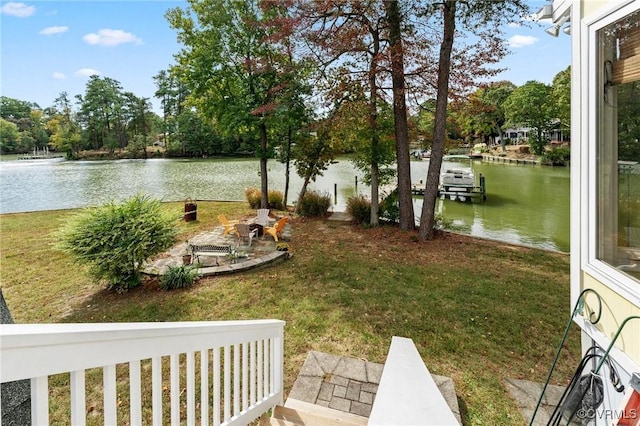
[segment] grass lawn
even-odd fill
[[[285,393],[289,391],[309,350],[314,350],[366,359],[383,364],[393,335],[412,338],[431,372],[453,378],[465,425],[522,425],[524,421],[502,383],[505,377],[544,381],[569,315],[569,256],[446,233],[434,241],[420,242],[415,232],[405,232],[389,225],[367,230],[348,223],[316,219],[295,218],[292,222],[293,235],[289,245],[294,256],[286,262],[260,270],[229,276],[202,279],[191,289],[165,292],[151,281],[126,293],[109,292],[89,279],[84,267],[76,265],[69,256],[53,249],[51,235],[73,210],[0,215],[0,283],[15,322],[114,322],[215,320],[272,318],[285,320]],[[180,224],[182,240],[219,224],[216,216],[222,212],[230,218],[254,215],[245,203],[198,202],[198,221]],[[578,332],[574,328],[555,374],[556,382],[570,377],[580,357]],[[166,206],[179,214],[184,205],[172,202]]]

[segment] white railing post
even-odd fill
[[[224,361],[223,362],[224,375],[223,382],[223,389],[224,399],[223,403],[224,407],[224,418],[228,420],[231,416],[231,403],[230,382],[231,384],[230,375],[231,375],[230,346],[226,345],[223,349],[224,352],[223,357]]]
[[[117,400],[116,377],[116,365],[108,365],[103,367],[103,381],[104,383],[103,388],[104,396],[103,394],[104,402],[104,425],[113,425],[117,424]]]
[[[249,384],[248,371],[249,367],[248,348],[248,342],[243,342],[242,345],[242,403],[243,401],[242,408],[243,410],[247,410],[250,404],[248,397],[248,388]]]
[[[208,394],[209,384],[209,350],[203,350],[200,352],[201,356],[201,412],[200,426],[208,426],[209,422],[209,398]]]
[[[179,355],[175,354],[171,354],[170,357],[170,401],[171,413],[170,417],[172,426],[179,426],[180,420],[180,396]]]
[[[162,358],[158,356],[152,358],[152,420],[153,426],[162,426]]]
[[[187,373],[186,381],[187,389],[187,426],[195,426],[196,421],[195,416],[196,409],[195,404],[195,352],[188,352],[186,361]]]
[[[257,358],[256,372],[257,380],[256,384],[257,388],[257,401],[261,401],[263,397],[263,379],[262,375],[263,355],[263,348],[262,341],[256,341],[257,349],[257,353],[256,360]]]
[[[142,426],[142,415],[141,374],[141,366],[139,360],[129,361],[130,399],[130,421],[132,426]]]
[[[48,376],[37,377],[31,379],[31,400],[32,424],[37,425],[45,425],[49,424],[49,412],[48,389]]]
[[[80,426],[84,426],[86,422],[85,412],[86,408],[85,391],[86,393],[85,380],[85,370],[72,371],[70,375],[71,393],[71,421],[73,425]]]
[[[221,378],[220,373],[220,347],[215,347],[213,350],[213,417],[213,422],[214,426],[219,426],[221,421],[220,416],[221,412],[220,399],[220,382]]]
[[[241,370],[240,361],[240,349],[238,344],[235,344],[233,351],[233,375],[234,379],[233,396],[233,416],[240,414],[240,374]]]

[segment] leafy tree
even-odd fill
[[[303,201],[307,193],[307,187],[310,182],[314,182],[318,176],[322,176],[323,172],[327,169],[334,156],[333,148],[329,140],[329,130],[325,123],[321,123],[316,132],[307,134],[307,137],[300,138],[296,144],[294,149],[295,165],[298,174],[303,180],[303,185],[298,195],[298,199],[296,204],[298,213],[303,207]]]
[[[172,136],[177,130],[177,120],[183,111],[185,103],[188,93],[186,85],[181,82],[173,72],[165,70],[161,70],[154,78],[157,89],[154,95],[161,99],[163,127],[164,139],[167,146],[171,143]],[[185,154],[184,146],[182,146],[182,153]]]
[[[505,152],[505,143],[502,134],[502,128],[506,122],[503,106],[505,101],[515,88],[511,82],[503,81],[498,82],[493,82],[481,87],[475,92],[470,95],[456,115],[459,122],[466,134],[476,138],[482,138],[486,143],[486,138],[493,136],[498,136],[501,142],[502,151]]]
[[[176,138],[182,142],[184,153],[190,155],[198,157],[204,157],[219,152],[219,140],[212,126],[202,117],[195,111],[186,110],[178,116]]]
[[[515,89],[507,99],[503,105],[508,122],[514,125],[527,125],[536,130],[536,133],[529,136],[529,143],[533,152],[537,155],[543,155],[547,141],[544,135],[545,131],[550,129],[556,117],[556,110],[552,98],[552,87],[537,81],[530,81]]]
[[[302,5],[300,12],[304,19],[304,37],[313,48],[312,54],[321,68],[321,75],[329,76],[325,83],[334,86],[327,93],[333,96],[332,102],[338,105],[345,96],[344,88],[356,88],[366,94],[367,105],[366,114],[368,133],[367,155],[368,161],[366,172],[370,178],[371,190],[371,224],[375,226],[379,223],[379,190],[382,169],[389,164],[384,156],[385,150],[381,148],[381,131],[378,118],[380,108],[382,75],[386,68],[388,41],[386,37],[386,26],[384,1],[376,0],[357,2],[329,1],[311,1]],[[363,163],[355,163],[361,167]]]
[[[53,107],[49,109],[49,119],[46,123],[46,127],[50,134],[50,142],[57,150],[67,152],[67,156],[72,159],[82,146],[82,136],[80,126],[77,122],[67,92],[61,92],[59,96],[55,99]]]
[[[31,110],[34,109],[40,109],[37,104],[11,98],[4,96],[0,96],[0,117],[6,120],[16,123],[21,119],[26,119],[30,118]]]
[[[429,2],[425,11],[426,15],[439,21],[442,32],[440,38],[440,45],[437,63],[436,104],[433,142],[424,195],[419,234],[422,239],[430,239],[434,237],[435,224],[435,211],[440,171],[446,138],[447,110],[450,91],[450,82],[453,82],[453,89],[459,93],[470,87],[470,79],[475,75],[493,75],[500,70],[491,70],[487,66],[495,63],[506,54],[505,40],[500,29],[512,20],[529,13],[525,0],[480,0],[472,2],[453,0]],[[473,45],[460,44],[454,50],[454,41],[457,35],[459,39],[464,34],[472,34]],[[461,24],[460,31],[456,31],[456,22]]]
[[[18,146],[20,142],[20,133],[16,124],[7,120],[0,118],[0,153],[4,154],[9,153],[16,152]]]
[[[178,30],[178,38],[186,46],[176,57],[178,62],[175,69],[181,79],[191,91],[188,101],[207,118],[215,119],[219,126],[238,135],[253,137],[257,131],[259,143],[258,155],[260,159],[261,191],[261,207],[266,208],[268,204],[268,183],[267,168],[269,127],[273,124],[284,86],[286,67],[280,66],[288,61],[275,46],[271,40],[276,27],[269,25],[280,13],[287,14],[287,8],[270,8],[274,3],[255,0],[238,1],[232,0],[208,0],[200,1],[190,0],[188,9],[175,8],[169,11],[166,16],[172,28]]]
[[[112,152],[118,147],[123,147],[122,140],[122,126],[119,122],[121,107],[122,85],[117,81],[107,77],[101,78],[96,75],[92,75],[87,83],[85,95],[75,95],[81,107],[78,113],[78,120],[83,126],[87,137],[94,149],[99,149],[105,147]]]
[[[559,72],[553,79],[551,91],[551,99],[554,104],[555,118],[559,120],[560,129],[567,132],[571,126],[571,67],[569,66],[564,70]]]
[[[74,216],[58,231],[59,247],[75,256],[78,262],[89,264],[94,278],[98,280],[106,280],[110,288],[121,289],[133,288],[140,284],[141,274],[145,261],[169,248],[174,243],[177,231],[174,224],[176,217],[169,215],[158,200],[142,196],[136,196],[120,204],[111,202],[99,207],[87,209]]]
[[[390,57],[393,95],[394,126],[396,147],[397,169],[397,196],[399,212],[398,216],[400,228],[404,230],[413,230],[415,226],[410,168],[409,147],[409,131],[405,91],[404,58],[402,34],[402,25],[403,17],[397,0],[390,0],[385,2],[385,9],[386,17],[389,27]]]
[[[37,104],[6,97],[2,96],[0,99],[0,117],[11,123],[15,124],[19,133],[16,144],[8,143],[4,144],[5,152],[27,152],[37,147],[43,147],[47,145],[48,141],[48,135],[44,126],[43,116],[43,112]],[[10,146],[12,147],[10,151],[8,150]]]

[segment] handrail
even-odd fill
[[[47,324],[14,324],[0,325],[0,383],[30,378],[31,388],[32,424],[49,424],[49,376],[69,372],[70,394],[69,404],[72,424],[84,424],[86,420],[86,395],[85,370],[102,367],[105,424],[117,424],[120,415],[130,415],[130,424],[141,424],[143,411],[154,425],[166,424],[169,419],[162,420],[163,414],[170,413],[172,425],[181,421],[181,406],[185,399],[181,391],[186,390],[186,424],[196,423],[196,399],[199,394],[200,409],[199,424],[246,424],[282,401],[283,393],[283,338],[284,322],[277,320],[149,323]],[[143,398],[142,384],[151,382],[151,398]],[[121,399],[123,381],[128,382],[129,395]],[[128,398],[130,405],[122,408],[118,402]],[[121,372],[127,370],[129,374],[123,378]],[[169,392],[170,401],[162,401]]]
[[[588,319],[591,324],[597,324],[601,318],[602,312],[602,301],[600,296],[594,289],[586,288],[579,295],[571,315],[567,323],[564,333],[557,350],[550,369],[529,423],[529,426],[532,426],[538,410],[541,405],[545,392],[547,388],[565,342],[569,332],[574,317],[584,309],[584,296],[588,293],[592,293],[596,296],[598,303],[598,311],[594,320],[593,316],[594,312],[592,312]]]
[[[444,397],[441,393],[419,353],[412,340],[408,338],[393,336],[387,359],[385,363],[375,400],[369,418],[368,425],[376,426],[393,424],[397,426],[422,424],[445,425],[460,425]]]

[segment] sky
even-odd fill
[[[153,78],[159,71],[168,69],[174,62],[174,56],[181,48],[174,30],[170,28],[164,16],[168,9],[186,6],[186,2],[175,0],[58,1],[54,0],[26,1],[0,1],[0,95],[24,101],[34,102],[43,108],[53,105],[55,99],[64,91],[72,98],[78,94],[84,94],[89,76],[93,74],[117,80],[125,91],[131,92],[140,97],[149,98],[156,112],[160,113],[160,101],[153,96],[156,88]],[[494,80],[508,80],[519,86],[530,80],[535,80],[550,84],[554,76],[570,64],[571,54],[570,37],[561,32],[556,39],[543,31],[549,25],[529,22],[529,26],[512,24],[504,29],[512,52],[498,66],[507,70],[497,76]],[[533,13],[548,2],[541,0],[533,0],[529,2]]]

